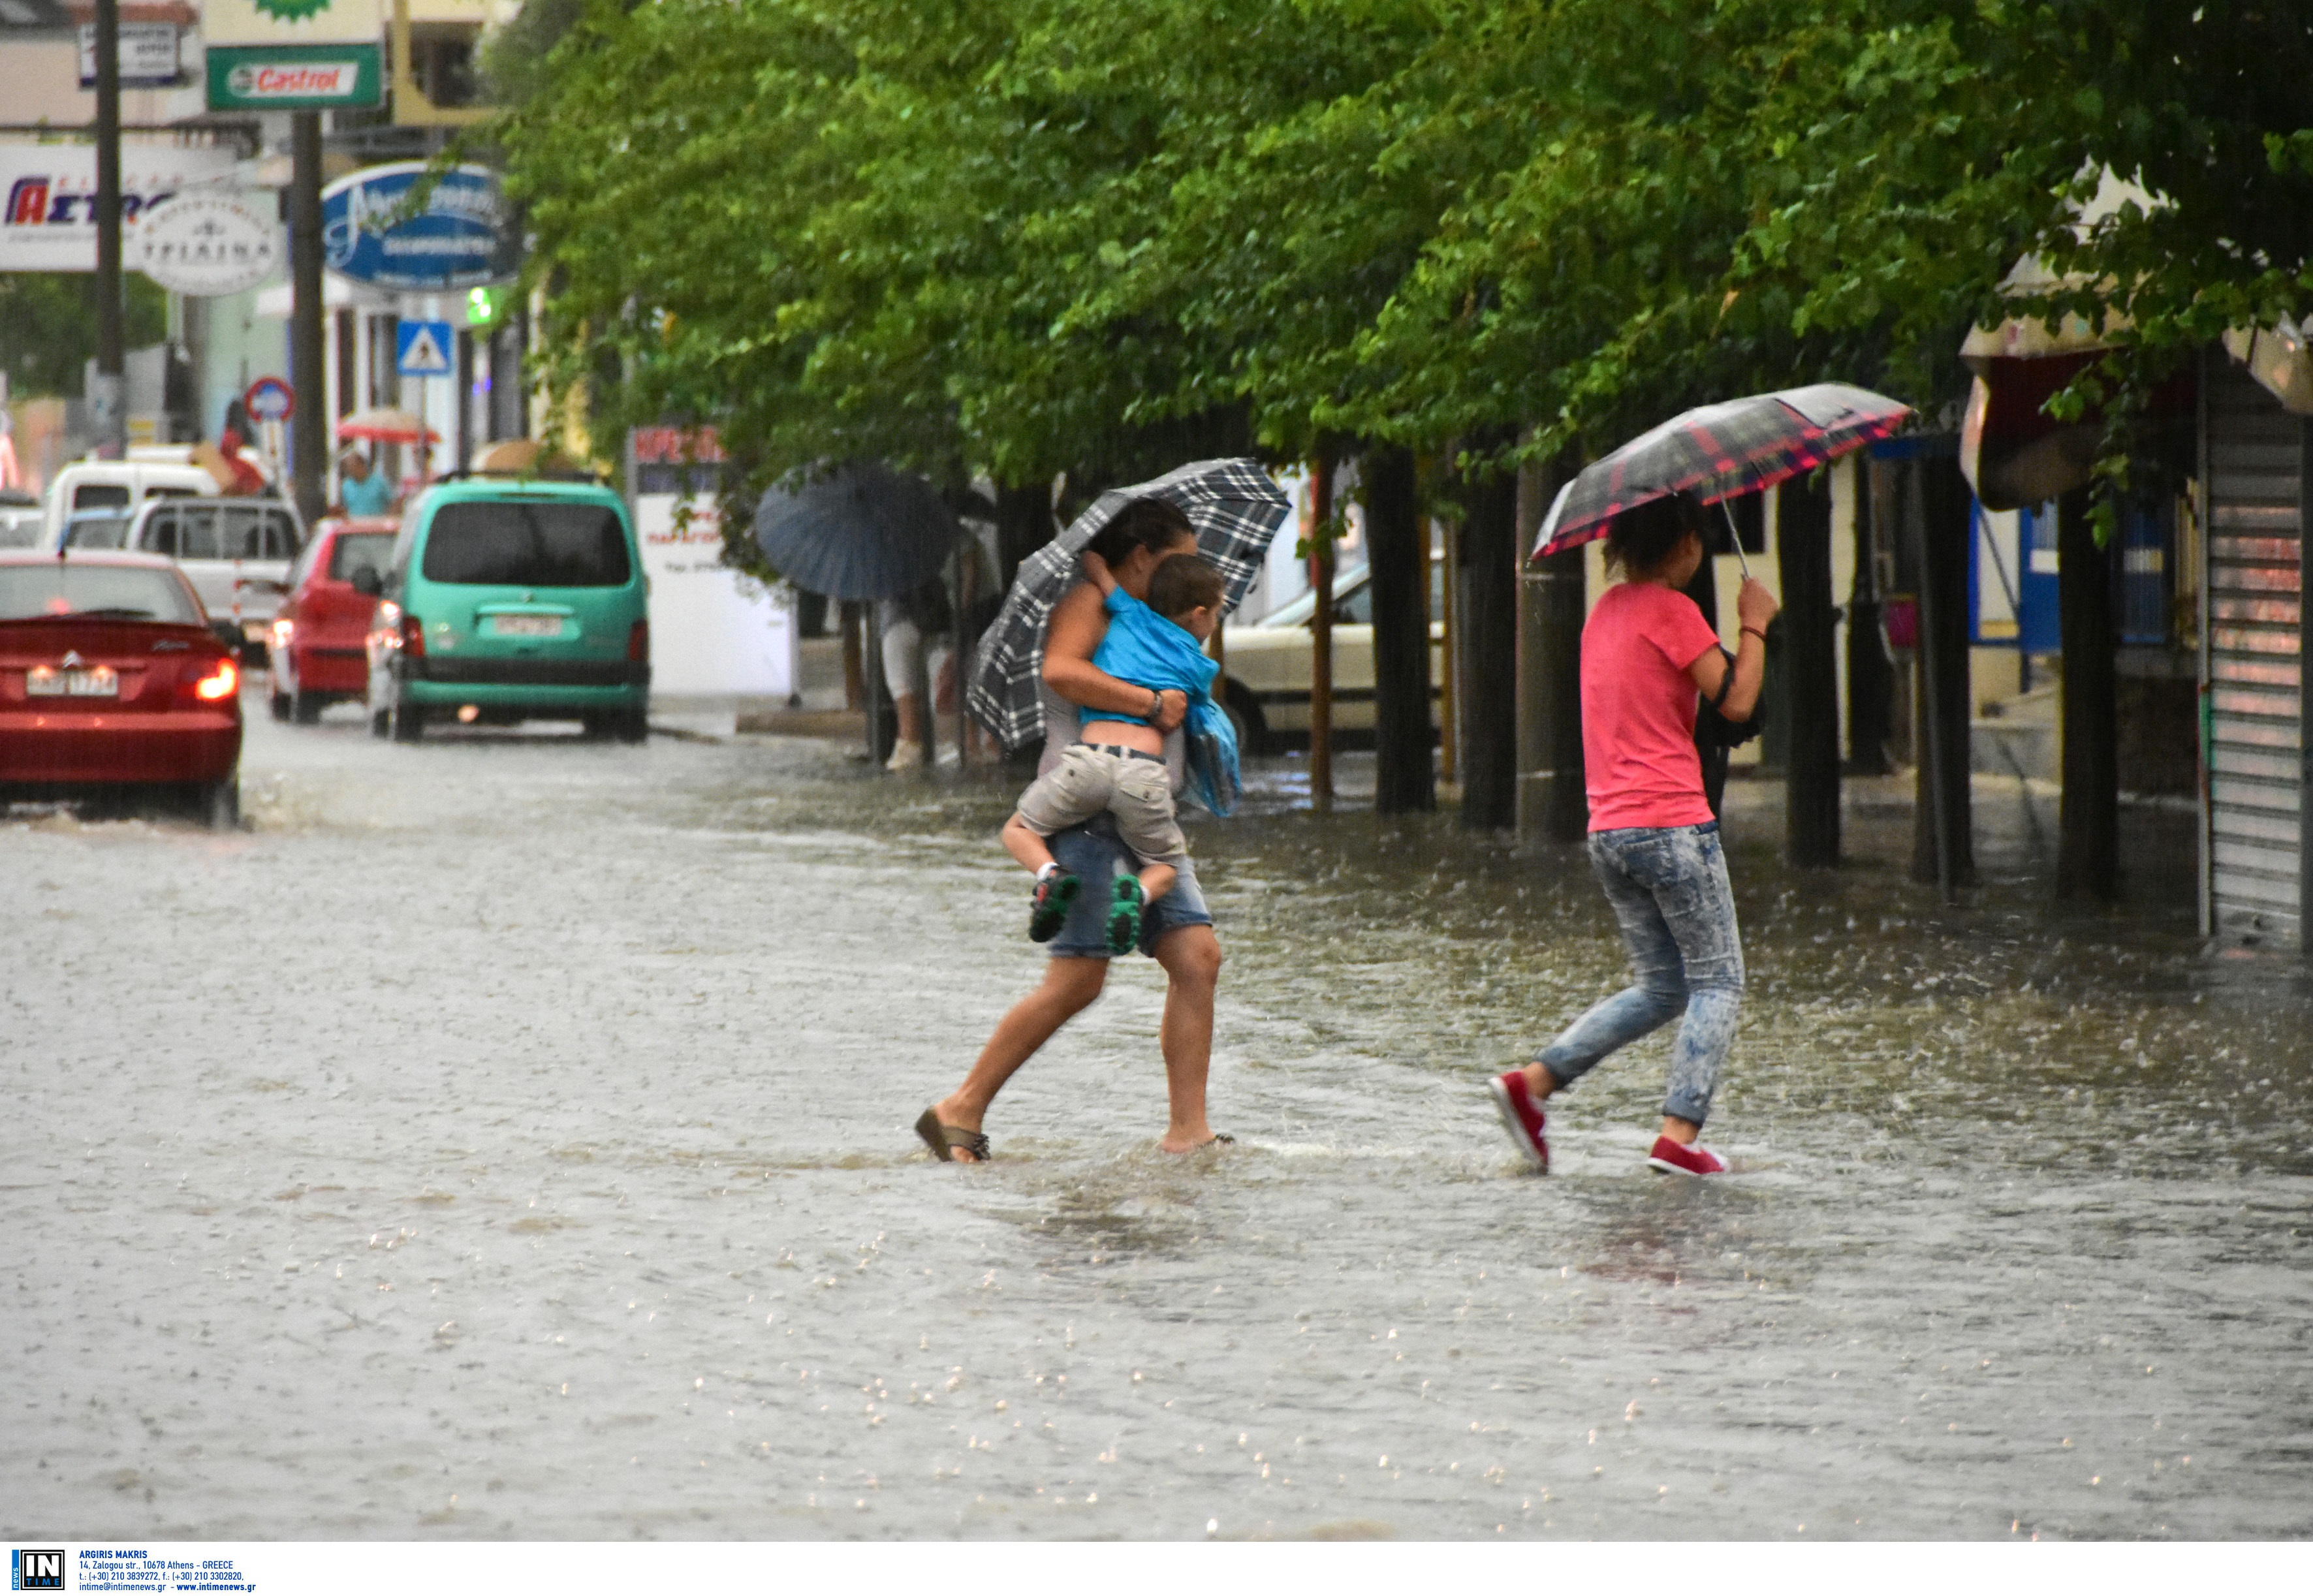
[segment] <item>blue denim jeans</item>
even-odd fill
[[[1732,1037],[1746,978],[1738,932],[1718,826],[1715,822],[1686,827],[1629,829],[1592,833],[1587,840],[1590,863],[1617,918],[1632,964],[1633,985],[1592,1006],[1539,1056],[1558,1087],[1570,1085],[1613,1051],[1683,1015],[1662,1112],[1701,1125],[1704,1122]]]

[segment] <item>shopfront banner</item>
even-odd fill
[[[0,271],[94,271],[96,264],[96,151],[91,143],[0,143]],[[236,153],[232,147],[184,147],[123,142],[121,163],[124,261],[135,260],[136,224],[144,213],[182,192],[228,188],[233,183]]]

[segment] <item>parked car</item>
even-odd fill
[[[383,573],[390,566],[399,523],[391,518],[330,519],[321,522],[286,580],[287,590],[270,625],[270,709],[275,718],[311,724],[330,702],[364,699],[367,682],[365,643]]]
[[[56,547],[69,548],[116,548],[158,554],[175,559],[198,592],[212,623],[240,638],[253,662],[262,662],[273,618],[304,538],[293,508],[278,499],[211,497],[197,501],[155,497],[129,511],[79,512],[66,520]]]
[[[63,553],[0,550],[0,797],[10,799],[130,794],[158,788],[190,802],[198,814],[217,829],[238,825],[238,763],[242,736],[237,664],[207,624],[201,603],[183,574],[163,557],[111,552]]]
[[[646,583],[632,524],[622,499],[600,484],[528,479],[459,478],[434,485],[405,513],[368,637],[368,706],[375,734],[416,741],[431,718],[453,715],[503,724],[528,718],[578,719],[590,732],[638,742],[646,737],[650,663]]]
[[[29,494],[12,489],[0,489],[0,548],[29,548],[40,546],[45,523],[45,513],[37,498]]]
[[[206,469],[190,463],[189,450],[145,451],[170,455],[169,459],[134,458],[121,460],[86,459],[66,465],[48,489],[41,546],[52,550],[58,547],[57,533],[74,513],[92,510],[134,511],[149,499],[216,496],[220,491],[216,478]]]
[[[1316,596],[1313,590],[1250,625],[1227,627],[1224,635],[1226,705],[1236,722],[1241,743],[1255,752],[1271,746],[1282,736],[1306,736],[1310,725],[1309,701],[1314,672],[1314,621]],[[1335,573],[1332,640],[1332,725],[1336,731],[1369,734],[1374,725],[1372,597],[1368,567],[1360,566]],[[1441,692],[1445,666],[1442,620],[1430,623],[1432,700]],[[1431,615],[1442,614],[1443,566],[1431,566]]]

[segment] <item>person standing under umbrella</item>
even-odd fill
[[[987,1110],[1011,1075],[1104,990],[1108,967],[1105,890],[1081,893],[1048,949],[1051,958],[1043,980],[1004,1015],[959,1088],[921,1114],[915,1128],[937,1157],[953,1162],[985,1162],[989,1147],[981,1128]],[[1183,860],[1174,887],[1143,912],[1141,947],[1165,969],[1168,985],[1160,1032],[1171,1111],[1162,1150],[1183,1153],[1219,1142],[1206,1120],[1206,1101],[1215,991],[1223,955],[1190,860]],[[1176,794],[1186,781],[1181,728],[1187,713],[1186,694],[1134,686],[1110,676],[1091,662],[1109,624],[1101,592],[1080,580],[1053,606],[1043,651],[1044,751],[1039,775],[1049,772],[1079,738],[1080,709],[1141,717],[1165,735],[1165,757]],[[1180,509],[1163,500],[1142,497],[1127,504],[1092,538],[1088,548],[1106,561],[1120,588],[1144,601],[1154,570],[1168,557],[1199,552],[1196,530]],[[1106,814],[1047,839],[1061,868],[1086,881],[1104,882],[1133,865]]]
[[[1693,734],[1700,694],[1732,721],[1747,720],[1758,698],[1764,666],[1764,630],[1780,606],[1762,584],[1746,577],[1737,598],[1740,646],[1731,660],[1684,589],[1706,558],[1702,505],[1690,494],[1654,499],[1617,515],[1607,535],[1607,566],[1623,575],[1600,600],[1582,631],[1580,676],[1590,863],[1614,914],[1631,960],[1633,984],[1589,1008],[1531,1064],[1497,1077],[1490,1087],[1508,1132],[1532,1163],[1548,1172],[1545,1101],[1618,1048],[1680,1017],[1659,1134],[1647,1161],[1657,1171],[1701,1176],[1726,1172],[1727,1161],[1698,1142],[1733,1034],[1745,979],[1738,930],[1719,829],[1706,797]]]

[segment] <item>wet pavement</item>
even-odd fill
[[[1621,978],[1610,918],[1570,854],[1526,855],[1425,820],[1297,811],[1297,761],[1266,767],[1250,815],[1192,833],[1226,948],[1213,1110],[1234,1151],[1163,1157],[1158,971],[1136,960],[998,1103],[989,1168],[934,1166],[908,1132],[1042,963],[1020,933],[1025,891],[993,839],[1011,783],[871,777],[840,745],[762,737],[598,745],[552,733],[454,733],[411,749],[374,741],[348,709],[310,729],[273,726],[251,697],[244,834],[21,814],[0,828],[0,912],[15,949],[0,1048],[13,1122],[0,1199],[0,1346],[13,1374],[0,1484],[12,1530],[78,1539],[505,1537],[2241,1537],[2313,1532],[2313,992],[2289,960],[2201,949],[2176,912],[2063,915],[2046,907],[2027,808],[1987,813],[1986,888],[1954,909],[1902,879],[1908,821],[1887,783],[1855,791],[1846,871],[1794,875],[1774,863],[1774,789],[1737,784],[1729,835],[1753,991],[1711,1133],[1738,1173],[1676,1183],[1642,1170],[1667,1048],[1660,1037],[1604,1065],[1553,1110],[1558,1173],[1525,1177],[1481,1085]],[[2190,826],[2152,817],[2133,857],[2190,846]]]

